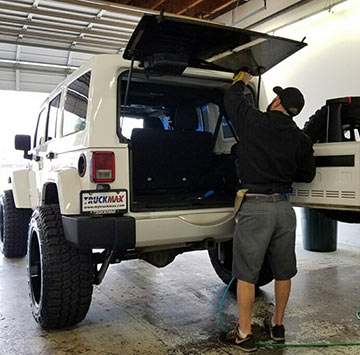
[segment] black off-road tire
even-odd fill
[[[224,263],[219,262],[218,252],[217,248],[213,250],[209,250],[209,255],[211,263],[215,271],[219,277],[225,284],[229,284],[232,278],[232,261],[233,257],[232,252],[232,240],[224,243],[224,248],[225,258]],[[273,280],[273,274],[270,265],[266,258],[262,267],[256,287],[260,287],[265,285],[269,283]],[[233,289],[235,287],[236,283],[233,282],[232,285]]]
[[[36,321],[45,329],[54,329],[72,326],[85,318],[91,302],[94,270],[91,250],[79,250],[70,245],[65,239],[59,207],[55,205],[48,205],[35,210],[30,221],[27,260],[28,281],[32,313]]]
[[[5,190],[0,198],[0,250],[7,258],[25,257],[27,250],[27,237],[29,224],[32,211],[31,209],[24,209],[16,208],[15,205],[12,190]]]

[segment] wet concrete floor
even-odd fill
[[[238,354],[243,352],[231,347],[224,347],[218,344],[217,337],[221,330],[219,323],[219,308],[225,287],[213,270],[206,252],[194,252],[178,256],[172,264],[160,270],[142,261],[130,261],[111,266],[102,284],[94,288],[93,300],[87,316],[83,322],[72,328],[48,332],[41,329],[34,321],[30,311],[27,288],[25,259],[7,259],[0,255],[0,354],[8,355],[57,354],[145,355],[150,354],[162,355],[199,354]],[[355,312],[360,309],[360,238],[356,239],[360,227],[344,225],[340,231],[345,237],[346,244],[339,242],[337,252],[319,253],[304,251],[299,237],[297,248],[299,273],[293,280],[293,288],[285,319],[287,343],[329,343],[360,342],[360,321],[356,319]],[[260,325],[264,316],[273,308],[273,283],[261,288],[255,304],[253,332],[260,341],[268,340]],[[312,348],[283,348],[261,347],[256,354],[330,354],[360,354],[360,346]],[[230,292],[224,304],[223,321],[228,328],[236,324],[236,299]]]

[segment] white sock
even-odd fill
[[[248,334],[244,333],[239,329],[238,328],[239,334],[241,338],[242,339],[246,338]]]

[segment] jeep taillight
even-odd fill
[[[105,152],[101,151],[99,152],[92,152],[91,157],[91,175],[92,181],[98,183],[111,182],[115,180],[115,156],[113,152]]]

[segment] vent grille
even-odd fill
[[[340,196],[340,192],[335,190],[326,190],[325,195],[328,198],[339,198]]]
[[[294,190],[291,194],[291,196],[296,197],[294,196],[303,197],[325,198],[335,198],[340,199],[338,198],[347,199],[356,199],[356,192],[354,191],[349,191],[327,190],[317,190],[297,189],[299,190]]]
[[[353,191],[341,191],[341,198],[348,199],[355,199],[356,197],[356,193]]]
[[[324,191],[322,190],[311,190],[311,197],[324,197]]]
[[[297,196],[306,197],[310,196],[310,191],[308,190],[299,189],[298,191],[297,189]]]

